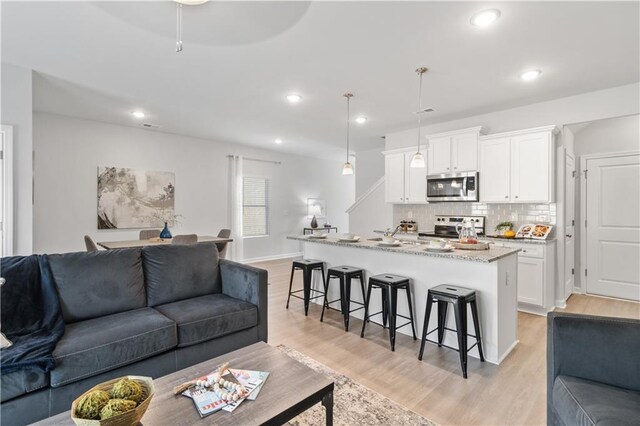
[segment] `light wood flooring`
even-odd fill
[[[311,303],[308,318],[304,316],[303,301],[292,298],[289,309],[285,309],[291,265],[291,258],[253,264],[269,271],[269,344],[274,346],[282,344],[299,351],[429,419],[442,425],[511,425],[546,424],[546,317],[519,312],[518,334],[520,343],[500,366],[469,358],[469,379],[462,379],[457,352],[427,344],[423,361],[416,359],[420,343],[403,334],[398,334],[395,353],[390,351],[387,332],[375,325],[368,326],[365,338],[359,338],[362,321],[352,318],[349,332],[344,331],[340,313],[335,311],[326,312],[324,324],[319,321],[321,306]],[[640,305],[636,303],[576,294],[569,299],[565,312],[584,313],[599,315],[640,318]],[[297,271],[293,289],[301,287],[301,273]]]

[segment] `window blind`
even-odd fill
[[[263,236],[268,235],[269,209],[269,180],[265,178],[244,176],[243,182],[242,219],[242,235],[246,237],[253,236]]]

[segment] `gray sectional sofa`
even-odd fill
[[[547,368],[547,425],[613,426],[640,425],[640,320],[559,313],[550,313],[548,317]]]
[[[68,410],[73,399],[97,383],[126,374],[159,377],[258,341],[267,341],[267,271],[218,258],[218,250],[213,242],[187,246],[175,245],[149,246],[144,248],[48,255],[51,272],[57,288],[66,329],[54,352],[56,367],[48,373],[29,369],[1,375],[1,413],[3,426],[25,424]]]

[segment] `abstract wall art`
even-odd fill
[[[161,227],[166,219],[175,217],[175,176],[174,172],[140,170],[125,168],[99,166],[98,170],[97,189],[97,217],[98,229],[115,229]]]

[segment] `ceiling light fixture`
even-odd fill
[[[207,2],[209,0],[174,0],[176,3],[177,12],[176,31],[176,53],[182,52],[183,48],[182,37],[182,5],[192,6],[196,6],[201,5]]]
[[[343,166],[342,175],[353,175],[354,172],[352,164],[349,161],[349,144],[350,112],[350,100],[354,95],[351,93],[346,93],[343,95],[347,100],[347,127],[346,140],[347,144],[346,157],[346,161]]]
[[[496,9],[487,9],[489,10],[484,10],[477,13],[473,15],[470,21],[472,25],[479,27],[487,27],[493,23],[499,18],[501,14],[500,10]]]
[[[282,144],[283,142],[283,140],[279,138],[278,138],[274,140],[274,143],[277,144]]]
[[[135,111],[131,113],[135,118],[139,119],[143,119],[145,117],[145,113],[141,111]]]
[[[534,80],[538,78],[542,72],[541,70],[536,69],[534,70],[529,70],[524,72],[520,74],[520,78],[525,81],[530,81]]]
[[[302,97],[298,94],[288,94],[286,97],[287,100],[291,103],[297,103],[301,101]]]
[[[421,115],[422,114],[418,113],[418,143],[417,152],[413,156],[410,163],[410,168],[422,168],[426,167],[425,161],[424,157],[420,151],[421,131]],[[422,87],[422,82],[423,74],[429,70],[425,67],[421,67],[415,70],[419,77],[419,92],[418,97],[419,101],[419,105],[418,112],[423,111],[421,99]]]
[[[363,116],[359,116],[354,120],[359,124],[363,124],[368,120],[367,117]]]

